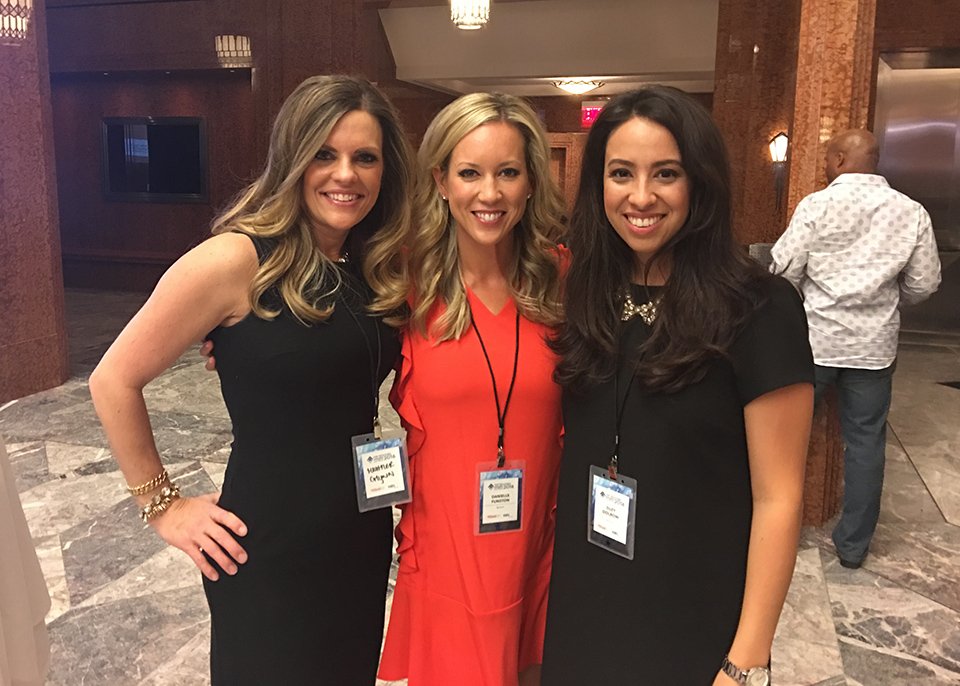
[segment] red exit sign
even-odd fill
[[[606,104],[607,100],[595,100],[593,101],[585,101],[581,102],[581,128],[586,130],[590,128],[603,108]]]

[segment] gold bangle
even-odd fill
[[[164,469],[158,475],[148,481],[133,487],[127,486],[127,490],[130,494],[135,496],[139,495],[143,495],[155,490],[168,480],[168,472]]]
[[[181,497],[179,487],[175,484],[171,483],[164,487],[145,505],[140,509],[140,518],[144,523],[148,523],[165,512],[171,506],[173,502]]]

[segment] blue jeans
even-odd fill
[[[894,366],[877,370],[815,366],[815,399],[819,399],[828,386],[835,386],[837,390],[841,432],[845,447],[844,460],[844,489],[842,513],[832,535],[838,556],[845,561],[860,563],[866,555],[879,518],[885,459],[886,421],[890,405]]]

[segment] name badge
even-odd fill
[[[411,502],[411,491],[409,483],[409,468],[404,431],[387,431],[379,439],[373,434],[365,434],[352,437],[355,479],[359,511],[364,512],[371,510]]]
[[[480,464],[477,468],[478,497],[477,502],[475,534],[484,534],[522,530],[523,478],[525,465],[523,461],[505,461],[503,468],[497,468],[496,462]]]
[[[589,542],[627,559],[632,560],[634,556],[634,542],[637,483],[634,479],[620,475],[612,479],[607,469],[591,465],[589,472],[587,538]]]

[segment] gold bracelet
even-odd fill
[[[168,472],[164,469],[158,475],[148,481],[133,487],[127,486],[127,490],[130,494],[135,496],[139,495],[143,495],[155,490],[168,480]]]
[[[140,509],[140,518],[144,523],[148,523],[165,512],[171,506],[173,502],[181,497],[179,488],[175,483],[171,483],[164,487],[145,505]]]

